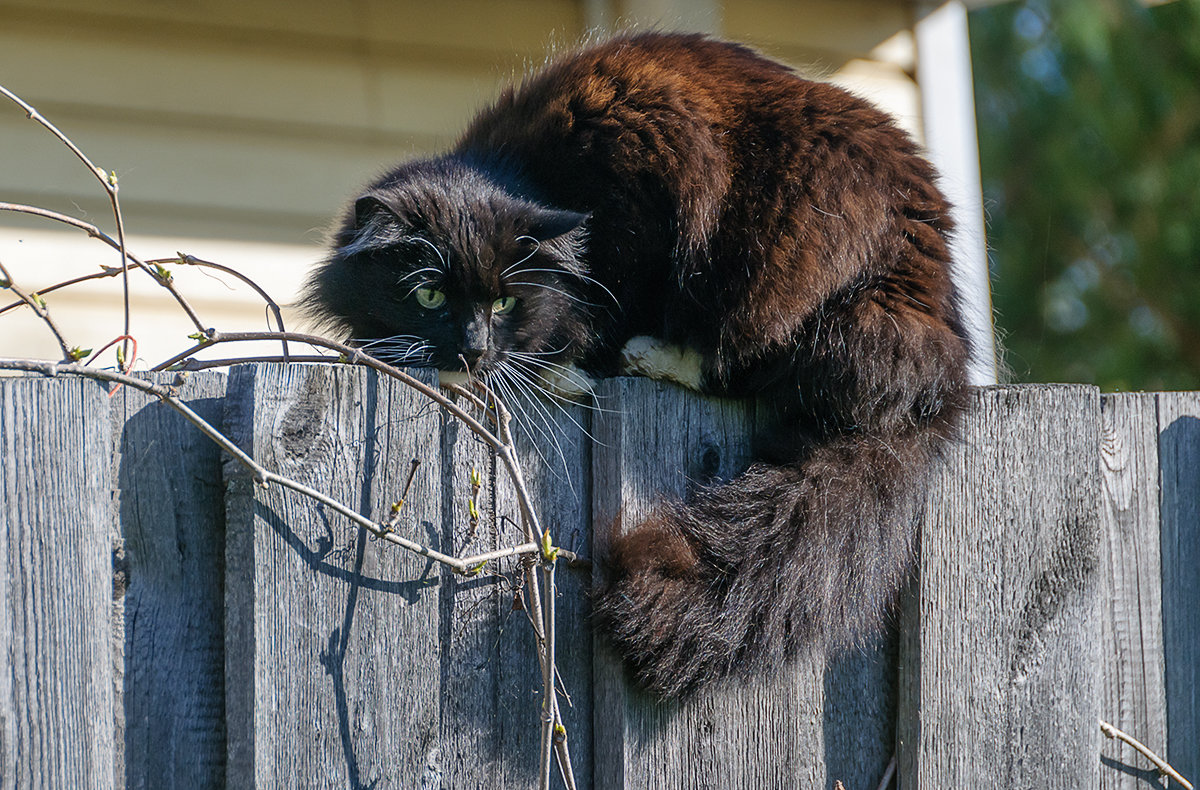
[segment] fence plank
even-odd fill
[[[123,563],[118,561],[118,581],[124,580],[123,606],[118,611],[123,660],[117,665],[124,717],[124,787],[133,789],[223,788],[225,784],[224,647],[223,641],[224,489],[221,483],[220,448],[171,408],[140,391],[124,386],[112,398]],[[177,390],[178,397],[209,422],[219,426],[223,418],[226,375],[210,370],[192,375]],[[175,374],[159,374],[157,380],[170,383]]]
[[[522,416],[514,438],[530,494],[539,507],[539,516],[557,544],[588,557],[591,545],[591,467],[590,416],[583,407],[538,401],[519,395],[509,401]],[[503,764],[504,786],[520,788],[535,786],[543,683],[531,628],[523,612],[513,610],[512,596],[501,594],[498,602],[500,635],[506,644],[503,660],[497,662],[499,694],[495,723],[496,737],[514,756]],[[556,570],[556,663],[567,697],[558,699],[569,741],[574,773],[581,789],[592,787],[593,687],[593,656],[589,596],[592,575],[585,569],[572,568],[560,561]],[[496,515],[503,542],[509,545],[518,538],[519,506],[512,483],[499,469],[496,473]]]
[[[1162,566],[1163,635],[1166,660],[1166,693],[1168,736],[1168,761],[1181,775],[1195,783],[1200,780],[1200,617],[1200,576],[1196,573],[1200,565],[1200,393],[1159,393],[1159,458],[1161,478],[1162,531],[1161,536]]]
[[[961,444],[953,450],[932,500],[923,540],[916,653],[901,657],[911,677],[901,698],[900,778],[904,787],[1006,787],[1078,788],[1098,785],[1099,646],[1098,601],[1101,585],[1097,569],[1100,532],[1097,513],[1099,394],[1091,387],[1024,386],[978,392]]]
[[[527,618],[513,607],[513,559],[493,564],[480,576],[466,579],[392,546],[365,540],[341,518],[289,493],[253,491],[243,474],[233,476],[228,510],[227,605],[229,780],[231,786],[313,786],[484,787],[527,786],[536,778],[540,685]],[[306,482],[364,512],[381,515],[400,495],[413,458],[422,459],[398,529],[440,551],[468,552],[521,542],[520,534],[500,516],[516,519],[515,503],[496,482],[502,475],[478,440],[407,387],[364,370],[323,366],[235,368],[230,378],[229,428],[263,464]],[[547,497],[542,508],[560,530],[587,530],[587,513],[531,467],[530,486]],[[571,725],[582,770],[590,770],[589,686],[576,686],[582,704]],[[483,512],[477,535],[471,540],[466,506],[472,465],[484,475]],[[579,647],[562,649],[564,682],[587,680],[587,637]],[[579,619],[583,581],[567,579],[563,589],[567,618]],[[574,443],[572,475],[582,476],[587,451],[576,433]]]
[[[826,671],[823,662],[809,658],[781,669],[776,677],[758,679],[747,687],[735,682],[683,703],[655,703],[628,685],[618,659],[604,646],[596,657],[596,790],[655,788],[823,787],[840,778],[849,787],[874,786],[887,760],[890,722],[868,721],[890,705],[891,685],[887,650],[850,658]],[[754,409],[747,404],[698,398],[676,388],[643,379],[613,379],[598,389],[605,412],[597,414],[593,464],[595,555],[603,558],[613,524],[629,529],[665,497],[686,495],[689,485],[713,476],[727,478],[742,470],[748,461]]]
[[[1138,738],[1158,754],[1166,753],[1166,706],[1163,661],[1161,578],[1158,532],[1159,528],[1157,398],[1154,394],[1127,394],[1102,396],[1102,440],[1100,448],[1102,551],[1106,593],[1100,597],[1104,666],[1101,718]],[[1127,746],[1105,738],[1102,747],[1101,789],[1108,790],[1143,790],[1158,774]]]
[[[94,381],[0,378],[0,703],[0,787],[113,788],[116,783],[111,638],[112,564],[112,480],[109,462],[112,438],[107,395]]]
[[[227,652],[228,782],[235,787],[437,785],[440,768],[438,569],[422,558],[370,541],[339,516],[276,487],[258,492],[244,473],[231,474],[227,514],[226,637]],[[313,486],[351,506],[377,515],[399,496],[411,457],[422,458],[402,527],[412,538],[437,545],[441,525],[439,419],[411,390],[380,386],[366,370],[331,366],[292,365],[235,368],[230,375],[226,426],[261,464]]]
[[[516,562],[491,563],[480,576],[467,579],[446,573],[442,585],[444,759],[443,787],[528,787],[536,785],[541,722],[542,684],[532,627],[522,603],[515,603],[520,576]],[[560,408],[544,401],[535,405],[523,396],[507,402],[519,419],[514,429],[528,487],[556,541],[567,547],[586,545],[590,529],[588,503],[590,459],[585,438],[586,416],[579,405]],[[495,457],[469,430],[451,418],[444,423],[443,488],[446,535],[457,553],[476,553],[524,542],[514,489]],[[557,666],[573,704],[562,703],[576,775],[582,788],[590,786],[591,756],[591,639],[586,617],[587,573],[559,566]],[[480,520],[473,537],[466,502],[470,494],[469,476],[472,467],[481,473]]]

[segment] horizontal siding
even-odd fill
[[[132,36],[179,37],[194,45],[217,41],[251,41],[266,49],[280,47],[289,49],[312,42],[359,51],[379,45],[394,53],[409,50],[426,59],[462,61],[462,56],[487,62],[542,55],[548,29],[575,35],[582,27],[582,7],[570,0],[439,0],[435,3],[416,0],[305,0],[246,2],[242,0],[203,0],[184,2],[143,0],[3,0],[0,9],[13,22],[50,25],[59,30],[74,28]]]

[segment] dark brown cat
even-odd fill
[[[673,505],[615,542],[612,555],[601,559],[609,582],[595,596],[595,619],[645,687],[664,697],[689,692],[706,682],[770,665],[799,651],[849,644],[878,627],[911,565],[927,474],[955,430],[965,396],[967,344],[950,275],[949,210],[915,144],[884,114],[839,88],[807,80],[744,47],[696,35],[644,34],[616,39],[552,62],[480,114],[451,153],[402,166],[367,189],[336,237],[333,254],[310,280],[307,303],[313,313],[394,362],[462,370],[461,355],[474,370],[514,386],[579,369],[597,377],[629,372],[667,377],[706,393],[762,399],[777,406],[777,426],[752,468],[728,483],[708,487],[686,506]]]

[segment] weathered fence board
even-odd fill
[[[366,539],[344,519],[294,493],[260,487],[164,406],[128,389],[114,395],[87,381],[0,378],[0,641],[0,787],[528,787],[534,784],[542,689],[530,624],[515,595],[516,564],[508,559],[466,579],[392,546]],[[572,704],[562,704],[580,788],[622,788],[875,787],[894,749],[904,787],[1142,788],[1157,781],[1144,758],[1098,734],[1100,716],[1161,751],[1190,779],[1200,773],[1200,424],[1200,393],[1104,396],[1087,387],[1025,386],[984,390],[931,493],[919,579],[905,609],[900,646],[893,635],[823,666],[810,658],[746,685],[731,683],[686,703],[654,703],[628,685],[617,660],[592,639],[586,620],[589,573],[559,565],[558,667]],[[422,460],[397,528],[435,548],[466,554],[521,542],[514,491],[491,454],[471,433],[403,386],[348,366],[264,365],[191,378],[179,394],[265,464],[379,517],[399,498],[413,458]],[[753,405],[703,399],[648,380],[603,381],[594,411],[520,402],[526,476],[544,521],[560,544],[588,554],[594,520],[597,557],[615,525],[626,529],[660,502],[744,467],[757,412]],[[476,527],[467,514],[471,467],[483,476]],[[558,450],[533,422],[555,422]]]
[[[917,638],[905,644],[920,651],[901,660],[913,674],[901,699],[899,762],[903,787],[1084,788],[1098,785],[1100,662],[1098,609],[1101,579],[1097,566],[1100,534],[1097,506],[1099,399],[1094,387],[1035,387],[1000,388],[976,394],[963,441],[951,453],[933,497],[923,538]]]
[[[112,437],[107,394],[97,383],[79,380],[0,379],[0,594],[0,788],[113,788],[117,782],[111,639],[112,482],[109,465]]]
[[[124,786],[130,790],[180,790],[225,787],[224,600],[225,503],[220,449],[169,406],[132,387],[122,387],[112,398],[119,517],[123,541],[115,563],[121,658],[117,665],[122,696],[119,713],[124,718]],[[204,372],[191,375],[177,390],[178,397],[210,423],[219,425],[223,418],[226,375],[219,372]],[[171,384],[175,374],[159,374],[156,381]]]
[[[342,518],[289,492],[256,490],[243,472],[232,476],[228,515],[227,642],[230,785],[263,787],[320,785],[398,787],[524,787],[536,780],[541,685],[528,617],[513,605],[517,577],[512,561],[501,563],[509,572],[465,578],[387,544],[367,540]],[[489,451],[476,437],[409,388],[356,368],[321,366],[259,367],[232,372],[227,427],[260,462],[379,518],[399,499],[413,458],[421,461],[397,529],[441,552],[467,554],[523,542],[516,503]],[[560,670],[578,704],[564,712],[580,770],[590,771],[590,636],[582,613],[584,580],[564,578]],[[527,466],[530,487],[544,504],[542,515],[558,534],[587,534],[585,447],[576,430],[563,436],[563,479],[574,479],[575,493],[534,462]],[[484,477],[479,525],[472,531],[467,505],[472,467]]]
[[[1152,394],[1123,394],[1102,396],[1102,437],[1100,457],[1101,493],[1100,513],[1104,539],[1102,552],[1107,588],[1101,600],[1102,652],[1104,673],[1101,718],[1133,735],[1161,756],[1166,754],[1166,704],[1163,663],[1161,574],[1158,533],[1159,516],[1157,396]],[[1106,739],[1102,746],[1101,788],[1108,790],[1144,790],[1147,781],[1156,779],[1156,772],[1127,746]]]
[[[443,575],[441,618],[444,708],[445,768],[442,787],[521,788],[536,785],[543,683],[525,600],[515,593],[521,582],[518,564],[508,559],[472,578]],[[557,541],[568,548],[585,547],[590,531],[587,416],[581,407],[531,402],[520,396],[509,402],[516,417],[514,432],[530,495],[541,504],[540,516]],[[448,546],[458,555],[483,552],[523,543],[519,505],[507,473],[487,447],[455,419],[443,421],[443,508]],[[586,620],[587,573],[558,568],[557,661],[562,686],[570,693],[571,704],[561,704],[576,774],[585,778],[591,773],[591,633]],[[472,530],[467,503],[471,469],[481,474],[478,526]],[[553,443],[547,437],[549,430],[557,433]]]
[[[1194,784],[1200,784],[1200,399],[1200,393],[1161,393],[1158,398],[1159,459],[1161,480],[1161,514],[1162,590],[1168,738],[1168,762]]]
[[[229,735],[228,782],[232,787],[369,786],[422,786],[439,783],[440,711],[438,593],[439,570],[424,559],[396,550],[381,551],[341,517],[277,487],[259,491],[243,470],[230,474],[226,567],[227,708]],[[227,427],[242,447],[263,464],[365,512],[384,515],[389,503],[399,499],[409,458],[422,459],[402,527],[419,539],[441,545],[439,418],[417,394],[346,366],[239,367],[230,376]]]
[[[618,659],[602,648],[596,660],[596,789],[747,787],[796,788],[825,787],[840,778],[849,788],[876,784],[890,756],[890,724],[880,724],[874,715],[889,706],[891,684],[887,649],[847,658],[826,670],[818,660],[804,659],[748,686],[735,683],[683,703],[656,702],[626,685]],[[746,466],[755,412],[752,405],[684,396],[674,387],[639,379],[613,379],[598,388],[603,411],[596,415],[593,460],[595,554],[602,557],[612,528],[631,529],[657,505],[685,495],[689,488],[712,478],[729,478]]]

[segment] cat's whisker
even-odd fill
[[[352,341],[360,348],[366,349],[374,346],[401,341],[406,341],[425,342],[425,339],[414,335],[407,335],[399,334],[390,336],[378,338],[353,338]]]
[[[575,277],[586,282],[592,283],[600,288],[612,299],[614,303],[619,304],[619,301],[609,288],[599,281],[581,272],[540,268],[523,269],[522,272],[537,273],[548,273]]]
[[[509,355],[514,358],[558,376],[569,382],[579,390],[585,393],[590,397],[595,398],[596,394],[591,383],[586,376],[573,367],[541,359],[527,357],[525,352],[509,351]]]
[[[560,294],[567,298],[591,307],[599,307],[601,306],[578,297],[578,296],[557,288],[541,283],[521,281],[508,283],[509,286],[523,286],[540,288]]]
[[[430,241],[420,236],[412,236],[410,240],[417,242],[422,243],[431,248],[434,252],[442,266],[442,271],[448,273],[449,271],[449,265],[439,249]]]
[[[596,440],[589,430],[582,425],[563,404],[587,406],[578,402],[568,400],[540,384],[536,377],[532,377],[528,371],[522,371],[518,366],[514,365],[509,368],[509,371],[514,378],[523,380],[531,389],[548,397],[549,403],[557,409],[564,416],[584,435],[590,440],[602,446],[606,446]]]
[[[496,381],[502,380],[509,386],[509,392],[517,391],[517,397],[510,396],[513,402],[512,409],[521,411],[527,422],[552,444],[565,473],[569,468],[566,459],[566,454],[557,436],[555,420],[528,385],[515,376],[505,375],[513,373],[512,368],[496,368]],[[560,475],[554,467],[548,463],[543,455],[543,461],[550,472],[561,479],[565,479],[573,494],[575,493],[574,485],[568,474]],[[520,407],[523,402],[532,407],[533,413]]]
[[[443,271],[435,267],[427,266],[412,271],[398,278],[396,283],[397,285],[404,282],[404,281],[423,273],[444,274]]]
[[[521,404],[521,400],[515,393],[513,387],[501,371],[497,369],[489,377],[490,384],[500,394],[518,429],[527,433],[530,440],[530,444],[544,467],[554,472],[554,468],[549,462],[532,432],[536,430],[541,435],[543,439],[557,446],[557,441],[527,415]],[[561,447],[559,453],[561,458]]]
[[[530,236],[524,235],[516,238],[517,242],[527,239],[535,243],[535,248],[524,258],[508,266],[501,272],[500,277],[502,280],[508,273],[508,272],[532,258],[540,249],[540,241]]]
[[[601,413],[618,413],[617,410],[609,409],[599,406],[597,401],[605,397],[596,394],[587,381],[574,381],[579,392],[586,395],[586,399],[571,397],[555,390],[554,385],[541,370],[534,370],[540,360],[529,360],[521,359],[519,352],[509,352],[514,362],[513,367],[532,379],[532,383],[549,398],[564,404],[580,406],[590,411]],[[566,378],[563,374],[550,370],[548,373]]]

